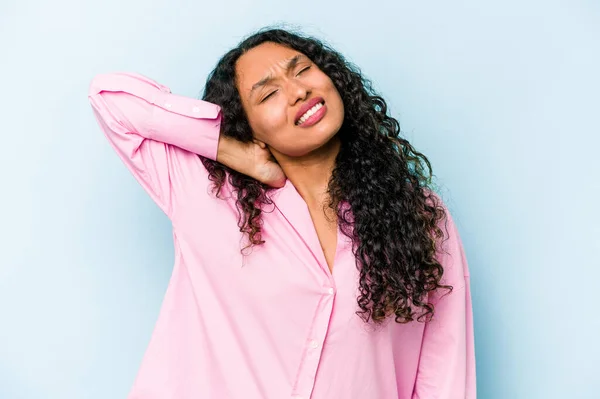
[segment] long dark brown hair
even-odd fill
[[[317,39],[283,29],[266,29],[249,36],[222,57],[207,79],[203,99],[222,106],[222,133],[243,142],[251,142],[253,135],[236,87],[235,65],[241,55],[264,42],[274,42],[298,51],[310,58],[333,82],[342,98],[345,109],[345,118],[339,133],[341,146],[328,187],[331,208],[336,211],[341,231],[353,240],[353,250],[360,272],[357,314],[367,323],[370,319],[379,324],[392,314],[399,323],[430,320],[434,313],[434,307],[428,300],[428,293],[441,287],[451,291],[452,287],[440,284],[444,268],[436,259],[443,233],[438,223],[446,218],[443,205],[432,189],[432,170],[429,160],[400,135],[399,121],[389,116],[385,100],[374,92],[369,81],[339,53]],[[261,206],[272,203],[268,195],[270,188],[254,179],[233,170],[213,160],[201,158],[218,195],[227,179],[233,187],[239,214],[239,229],[248,235],[250,245],[262,245],[261,232]],[[336,205],[343,201],[351,206],[345,211]]]

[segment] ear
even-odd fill
[[[266,144],[263,142],[255,138],[254,137],[252,141],[256,144],[262,149],[265,149],[266,148]]]

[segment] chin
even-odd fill
[[[306,156],[321,149],[325,149],[330,142],[337,136],[337,132],[332,135],[329,135],[325,138],[314,143],[306,144],[301,147],[289,148],[288,151],[284,152],[287,156],[294,157],[301,157]]]
[[[342,123],[330,123],[333,121],[328,121],[322,120],[323,124],[316,125],[310,128],[298,130],[294,130],[291,135],[286,135],[285,142],[280,142],[278,146],[275,142],[271,147],[277,152],[288,157],[296,158],[305,156],[322,148],[327,146],[337,135]]]

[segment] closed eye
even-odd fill
[[[277,90],[274,91],[270,93],[261,100],[260,103],[264,102],[266,100],[277,92]]]
[[[297,75],[299,75],[309,69],[310,69],[310,66],[308,66],[299,71]]]

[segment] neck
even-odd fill
[[[337,134],[326,144],[313,152],[301,157],[288,157],[281,154],[274,155],[285,174],[308,205],[316,205],[321,204],[328,199],[327,190],[329,181],[333,170],[335,166],[335,160],[340,148],[340,141]]]

